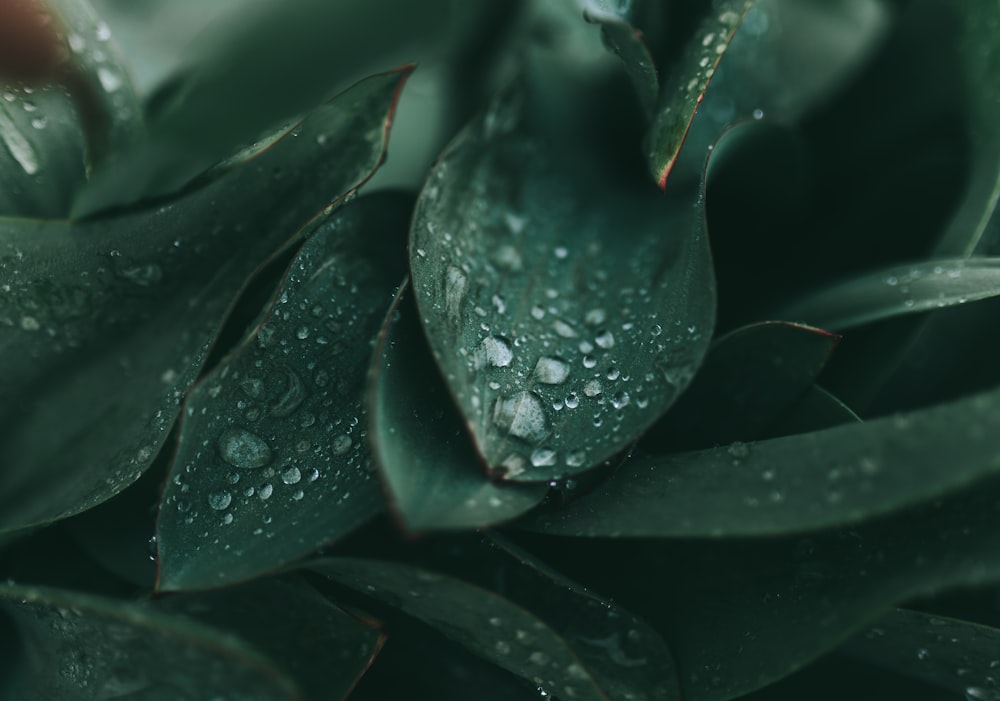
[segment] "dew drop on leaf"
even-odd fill
[[[272,451],[265,441],[255,434],[243,429],[228,429],[222,433],[217,444],[220,456],[232,466],[244,469],[254,469],[263,467],[272,461]]]

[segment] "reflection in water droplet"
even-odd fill
[[[533,451],[530,458],[532,465],[536,467],[551,466],[556,464],[557,460],[557,452],[549,448],[541,447]]]
[[[509,397],[499,397],[494,408],[493,421],[499,428],[513,436],[532,442],[537,441],[545,436],[547,423],[546,416],[541,399],[535,393],[524,391]]]
[[[561,384],[566,380],[570,373],[570,365],[557,357],[542,357],[538,360],[533,374],[533,378],[536,382],[544,384]]]
[[[513,357],[513,353],[509,344],[506,339],[498,336],[490,336],[483,339],[480,348],[484,358],[487,363],[495,367],[506,367],[511,364]]]
[[[209,495],[208,501],[211,508],[215,510],[224,510],[231,504],[232,498],[231,494],[227,491],[215,492]]]
[[[257,435],[243,429],[227,429],[218,440],[217,445],[220,456],[228,463],[236,467],[244,469],[253,469],[262,467],[268,464],[272,458],[272,451],[264,440]]]

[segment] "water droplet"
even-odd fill
[[[498,336],[489,336],[484,338],[480,345],[480,349],[485,362],[495,367],[506,367],[510,365],[513,359],[513,353],[507,340]]]
[[[916,655],[919,660],[926,660],[929,656],[929,651],[925,648],[921,648],[917,651]]]
[[[727,449],[728,454],[735,459],[740,460],[746,458],[750,452],[749,447],[744,443],[737,441],[731,444]]]
[[[495,403],[493,421],[498,427],[513,436],[532,442],[538,441],[545,436],[547,423],[544,409],[541,399],[532,392],[523,391],[510,397],[499,397]]]
[[[568,254],[567,248],[561,246],[554,249],[554,254],[556,258],[561,259],[565,259]]]
[[[608,380],[612,381],[616,381],[620,376],[620,371],[615,367],[611,367],[607,372],[606,376]]]
[[[592,355],[585,355],[582,360],[583,367],[590,369],[595,367],[597,363],[596,358]]]
[[[533,451],[530,458],[532,465],[536,467],[552,466],[556,464],[557,460],[557,455],[556,451],[549,448],[541,447]]]
[[[582,467],[586,461],[586,453],[582,450],[575,450],[567,454],[565,462],[570,467]]]
[[[104,66],[97,68],[97,73],[99,81],[102,87],[106,92],[111,93],[115,92],[123,86],[123,79],[118,72]]]
[[[232,495],[227,491],[223,491],[221,492],[215,492],[209,495],[208,500],[210,507],[214,510],[223,510],[229,507],[232,501]]]
[[[570,409],[576,409],[579,405],[579,396],[575,393],[570,393],[565,399],[565,406]]]
[[[40,169],[38,157],[28,141],[11,121],[0,112],[0,136],[10,153],[28,175],[35,175]]]
[[[502,621],[503,620],[498,617],[492,617],[488,619],[490,624],[491,625],[495,627],[498,627],[502,625]]]
[[[86,48],[86,40],[80,35],[72,33],[68,35],[67,40],[70,48],[73,53],[80,53]]]
[[[332,446],[331,445],[334,454],[341,455],[347,452],[351,447],[353,442],[350,436],[342,434],[333,439]]]
[[[586,383],[583,390],[584,395],[588,397],[595,397],[601,394],[603,390],[600,381],[594,379]]]
[[[533,379],[538,383],[555,385],[563,383],[570,374],[570,368],[569,364],[558,358],[546,356],[539,358],[533,373]]]
[[[259,498],[262,500],[267,500],[272,495],[273,491],[273,485],[269,483],[265,483],[257,490]]]
[[[605,322],[607,317],[605,310],[600,308],[596,308],[587,312],[584,318],[585,323],[591,326],[596,326]]]
[[[298,329],[296,333],[296,337],[301,340],[307,339],[310,333],[309,327],[303,326]]]
[[[223,460],[236,467],[244,469],[253,469],[262,467],[268,464],[272,458],[272,451],[264,440],[257,435],[243,429],[228,429],[222,433],[217,443],[219,453]]]
[[[539,665],[544,665],[548,664],[549,660],[548,655],[543,652],[539,651],[533,651],[529,656],[529,661],[534,664]]]
[[[281,472],[281,479],[285,484],[290,485],[298,483],[301,479],[301,472],[297,467],[292,466]]]
[[[461,314],[461,306],[465,296],[468,284],[466,275],[458,268],[454,266],[450,266],[447,271],[445,285],[445,309],[448,316],[455,320],[459,319]]]
[[[553,323],[553,328],[557,335],[564,338],[573,338],[578,336],[578,335],[574,328],[563,320],[555,320]]]
[[[537,320],[543,319],[546,313],[542,307],[536,305],[531,309],[530,313],[533,318]]]
[[[615,346],[615,340],[612,332],[606,330],[600,332],[595,339],[596,344],[603,349],[609,349]]]
[[[651,331],[651,335],[655,337],[661,335],[662,333],[662,327],[658,324],[652,327]]]
[[[23,316],[20,324],[22,329],[26,331],[36,331],[40,330],[41,326],[39,322],[34,317],[30,316]]]
[[[161,267],[156,262],[132,266],[119,270],[118,273],[121,277],[130,282],[141,287],[149,287],[162,281],[163,277],[163,272]]]
[[[300,489],[292,493],[291,497],[293,501],[298,501],[304,499],[304,491]],[[345,493],[345,494],[342,498],[342,500],[347,498],[349,495],[349,493]]]
[[[627,392],[618,392],[613,396],[611,401],[612,405],[615,409],[621,409],[629,404],[630,398]]]

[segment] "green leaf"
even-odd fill
[[[996,687],[996,675],[1000,665],[1000,630],[971,622],[908,610],[898,609],[873,622],[872,626],[846,644],[844,651],[850,655],[892,670],[907,677],[916,678],[953,692],[957,698],[964,693],[967,701],[996,701],[1000,694]]]
[[[0,299],[0,324],[8,328],[0,337],[0,464],[0,531],[62,518],[100,503],[134,481],[155,458],[177,414],[180,401],[196,377],[229,308],[250,275],[277,250],[293,241],[299,227],[317,212],[367,178],[384,156],[387,120],[406,73],[390,73],[368,79],[316,111],[289,136],[201,190],[163,207],[113,219],[71,223],[0,219],[0,273],[6,288]]]
[[[147,107],[148,137],[113,167],[98,173],[74,206],[74,215],[81,216],[171,194],[240,146],[259,137],[283,121],[296,118],[325,97],[363,74],[420,58],[432,59],[446,53],[465,25],[483,10],[476,4],[436,0],[417,4],[399,3],[394,0],[352,0],[332,3],[321,0],[293,0],[276,5],[265,4],[224,15],[206,30],[189,52],[187,63],[154,94]]]
[[[21,87],[0,85],[0,170],[0,216],[8,216],[57,219],[68,215],[74,194],[85,183],[87,167],[111,156],[110,151],[131,145],[141,130],[142,116],[137,97],[115,47],[110,40],[110,32],[84,0],[51,0],[47,4],[55,13],[54,26],[59,28],[60,47],[69,57],[59,74],[60,85]]]
[[[165,615],[148,607],[112,599],[49,588],[0,585],[0,606],[15,622],[24,648],[23,663],[17,666],[11,685],[13,697],[74,701],[81,698],[107,699],[132,697],[159,701],[208,698],[214,695],[258,701],[292,700],[301,698],[293,682],[263,656],[236,637],[180,616]]]
[[[781,318],[801,319],[827,328],[841,330],[906,314],[929,311],[994,297],[1000,295],[1000,258],[960,258],[934,260],[891,268],[867,274],[829,287],[795,301],[780,310]]]
[[[332,604],[305,582],[297,578],[285,577],[258,581],[217,591],[167,596],[156,600],[154,604],[157,610],[194,619],[222,630],[231,631],[266,655],[273,665],[295,682],[303,699],[344,699],[380,650],[385,638],[373,622],[361,620]]]
[[[543,125],[542,97],[515,89],[501,96],[488,112],[461,132],[431,173],[419,199],[411,231],[410,255],[415,295],[432,350],[485,461],[499,476],[516,481],[544,481],[584,471],[621,450],[662,413],[689,383],[708,345],[714,319],[714,286],[700,188],[678,188],[666,196],[611,172],[581,144],[555,133],[560,124]],[[581,107],[570,100],[556,108],[564,112]]]
[[[626,606],[663,633],[679,667],[684,699],[710,701],[734,698],[779,679],[840,644],[898,603],[955,586],[977,585],[1000,579],[1000,532],[994,526],[1000,502],[1000,481],[992,479],[951,497],[856,526],[812,535],[754,539],[696,540],[585,540],[561,538],[534,542],[547,562]]]
[[[656,634],[643,623],[626,612],[565,581],[558,581],[526,564],[511,560],[510,578],[503,595],[450,576],[407,565],[385,561],[339,558],[309,564],[319,573],[419,619],[486,660],[538,685],[541,690],[558,697],[600,700],[627,698],[644,700],[680,698],[673,684],[673,671],[668,650]],[[514,598],[518,593],[535,599],[530,607]]]
[[[752,4],[752,0],[722,0],[717,2],[692,37],[682,56],[665,80],[656,116],[647,139],[647,158],[650,172],[661,189],[665,189],[667,180],[673,168],[695,115],[719,63],[739,25]]]
[[[813,385],[769,426],[758,438],[763,439],[817,431],[843,424],[861,422],[861,418],[836,397],[818,385]]]
[[[245,579],[277,568],[347,534],[380,512],[382,502],[365,439],[366,413],[363,390],[374,338],[405,267],[405,241],[411,202],[409,197],[384,195],[361,199],[337,210],[328,220],[317,222],[289,267],[281,287],[247,339],[193,389],[185,405],[179,442],[161,504],[157,527],[161,590],[203,588]]]
[[[737,442],[727,447],[669,455],[642,454],[629,460],[599,488],[561,511],[529,517],[532,529],[563,535],[633,537],[753,535],[791,533],[853,523],[943,496],[1000,472],[994,437],[1000,428],[1000,394],[993,392],[925,410],[750,444]]]
[[[765,322],[737,329],[714,341],[702,365],[687,391],[645,437],[642,445],[661,453],[665,447],[673,451],[710,447],[721,444],[758,439],[769,425],[813,384],[839,341],[839,336],[816,328],[784,322]]]
[[[370,373],[371,432],[374,457],[395,514],[406,530],[413,532],[430,530],[480,528],[514,518],[538,504],[546,496],[546,485],[496,484],[490,481],[430,354],[409,289],[404,287],[386,319]]]

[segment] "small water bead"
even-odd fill
[[[620,375],[620,371],[615,367],[611,367],[607,372],[606,376],[608,380],[613,381],[619,380]]]
[[[572,326],[563,320],[555,320],[552,326],[557,335],[564,338],[574,338],[578,336],[578,334]]]
[[[264,483],[258,490],[258,495],[261,500],[266,500],[270,498],[273,492],[273,485],[269,483]]]
[[[538,383],[554,385],[561,384],[566,380],[570,373],[570,368],[569,364],[559,358],[544,356],[537,361],[532,377]]]
[[[600,381],[594,379],[586,383],[583,390],[584,395],[588,397],[595,397],[601,394],[603,390]]]
[[[284,483],[288,485],[296,484],[300,481],[302,476],[300,471],[296,466],[292,466],[281,472],[281,478]]]
[[[601,348],[606,350],[614,347],[615,343],[614,337],[611,331],[604,330],[598,334],[595,339],[596,344]]]
[[[310,331],[308,327],[303,326],[298,329],[296,333],[296,337],[301,340],[305,340],[309,337]]]
[[[929,656],[929,651],[924,648],[920,648],[916,654],[917,658],[922,661],[927,659]]]
[[[594,368],[597,364],[596,358],[592,355],[587,355],[583,356],[582,362],[583,366],[589,369]]]
[[[555,465],[557,461],[557,454],[555,450],[541,446],[533,451],[530,458],[532,465],[536,467],[545,467]]]
[[[557,259],[565,259],[568,254],[567,248],[561,246],[554,249],[554,254]]]
[[[583,340],[585,341],[581,341],[578,347],[580,352],[586,354],[590,354],[594,350],[594,346],[589,341]]]
[[[299,489],[294,492],[291,496],[292,500],[297,501],[304,499],[304,494],[303,490]],[[342,500],[347,498],[349,495],[349,493],[345,493],[345,494],[342,498]]]
[[[604,309],[596,308],[589,311],[585,314],[584,320],[587,325],[596,326],[605,322],[607,318],[607,315]]]
[[[221,492],[214,492],[209,495],[208,500],[209,506],[214,510],[222,511],[229,507],[232,501],[232,495],[227,491],[223,491]]]
[[[262,438],[244,429],[238,429],[232,428],[223,432],[217,442],[217,448],[222,459],[235,467],[243,469],[254,469],[262,467],[271,462],[273,455],[271,449]]]
[[[628,405],[630,401],[630,398],[627,392],[622,391],[615,394],[611,400],[612,406],[616,409],[620,409]]]
[[[662,335],[662,328],[658,323],[652,327],[651,331],[651,335],[655,337]]]
[[[579,405],[579,396],[575,393],[571,393],[565,397],[565,406],[570,409],[576,409]]]
[[[510,365],[513,359],[513,353],[507,340],[498,336],[488,336],[481,341],[480,348],[485,362],[495,367],[506,367]]]
[[[539,320],[543,319],[546,313],[542,307],[535,305],[530,311],[531,316],[535,319]]]
[[[572,467],[582,467],[586,461],[586,453],[582,450],[574,450],[567,454],[565,461],[567,466]]]

